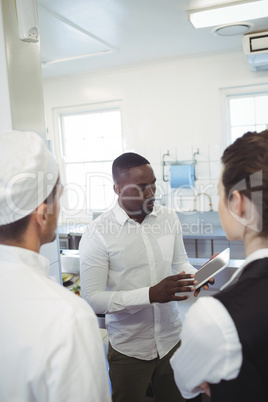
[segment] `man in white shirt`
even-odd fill
[[[179,345],[181,328],[181,323],[177,302],[189,297],[186,292],[194,292],[194,276],[196,269],[189,263],[183,243],[180,223],[175,213],[163,207],[154,206],[155,184],[156,180],[152,167],[146,159],[134,153],[125,153],[117,158],[113,164],[114,189],[119,199],[113,209],[103,214],[90,225],[80,242],[81,280],[82,297],[91,305],[97,314],[106,314],[106,325],[110,342],[108,354],[113,402],[140,402],[144,400],[147,388],[151,382],[156,400],[168,402],[183,400],[175,384],[173,375],[169,362],[170,358]]]
[[[60,183],[58,165],[40,137],[36,133],[11,131],[0,134],[0,278],[1,286],[0,299],[1,309],[0,314],[1,330],[0,363],[0,401],[47,402],[71,402],[76,401],[107,402],[111,400],[110,395],[103,348],[96,316],[90,307],[82,300],[49,278],[49,261],[38,253],[41,245],[54,240],[59,210],[59,200],[63,189]]]

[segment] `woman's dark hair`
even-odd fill
[[[6,225],[1,225],[0,228],[0,243],[4,243],[5,241],[12,240],[19,242],[21,241],[24,234],[29,224],[32,213],[30,213],[30,214],[16,221]],[[56,183],[48,197],[43,201],[44,203],[49,204],[53,203],[55,197],[57,192],[57,187],[59,183],[59,178]]]
[[[261,132],[248,132],[238,139],[232,144],[226,148],[221,159],[224,167],[222,177],[222,181],[225,191],[226,198],[229,199],[234,191],[236,190],[253,201],[261,215],[262,221],[262,226],[259,235],[263,237],[268,236],[268,129]]]

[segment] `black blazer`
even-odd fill
[[[253,262],[246,266],[237,283],[231,284],[221,292],[213,296],[221,302],[228,311],[235,324],[242,347],[243,359],[241,369],[236,379],[228,381],[223,380],[218,384],[210,384],[211,388],[211,402],[268,402],[268,258],[253,261]]]

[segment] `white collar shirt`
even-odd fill
[[[221,290],[225,289],[228,285],[234,282],[239,280],[239,278],[241,275],[246,266],[250,264],[252,262],[258,259],[266,258],[267,256],[267,249],[263,248],[264,249],[260,249],[252,253],[247,257],[239,268],[234,272],[229,281],[228,281],[219,289]]]
[[[149,288],[158,283],[167,276],[184,271],[188,273],[195,273],[196,269],[190,264],[183,244],[180,222],[175,212],[163,207],[155,206],[153,212],[140,224],[131,219],[117,202],[113,209],[103,214],[92,223],[82,237],[80,244],[80,272],[82,296],[93,308],[97,314],[106,314],[106,326],[111,344],[118,351],[126,355],[146,360],[165,356],[180,339],[181,323],[177,302],[151,304],[149,300]]]
[[[182,345],[174,354],[170,362],[173,369],[176,383],[182,394],[185,399],[189,399],[193,398],[201,392],[199,385],[205,382],[216,384],[223,380],[231,380],[238,376],[242,363],[242,346],[234,323],[227,310],[221,302],[215,298],[211,297],[200,297],[189,310],[186,316],[181,337]],[[260,249],[249,255],[233,277],[233,282],[239,274],[240,275],[245,267],[254,261],[268,257],[268,248]]]
[[[64,288],[48,277],[49,269],[49,262],[45,257],[34,252],[23,248],[0,245],[0,276],[1,288],[0,297],[1,309],[0,313],[1,329],[1,336],[0,359],[1,363],[0,396],[0,401],[49,402],[71,402],[75,400],[91,402],[102,401],[111,401],[106,367],[103,346],[96,316],[90,307],[80,298]]]

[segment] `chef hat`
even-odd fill
[[[36,209],[50,194],[57,181],[59,173],[58,165],[55,159],[40,136],[32,132],[8,131],[0,134],[0,225],[5,225],[16,221],[28,215]]]

